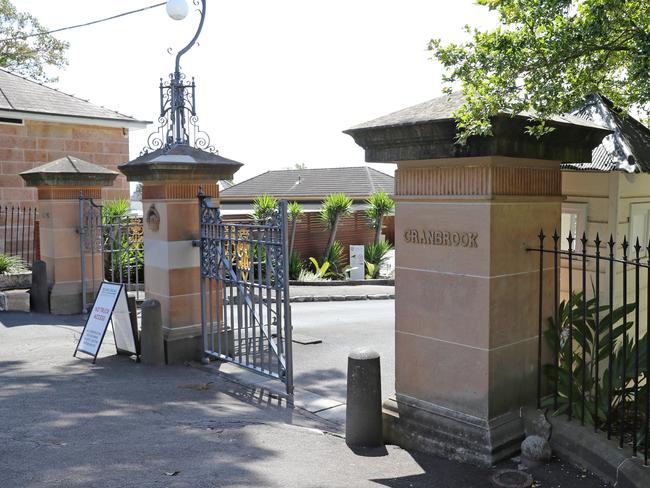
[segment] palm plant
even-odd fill
[[[289,249],[289,255],[291,256],[293,253],[297,225],[297,223],[299,218],[303,212],[303,207],[297,202],[290,202],[287,207],[288,211],[288,217],[291,224],[291,233]]]
[[[273,213],[278,207],[278,200],[275,198],[267,194],[262,194],[264,195],[259,196],[253,201],[252,208],[251,218],[260,223],[262,223],[271,217]]]
[[[382,191],[379,191],[372,194],[367,200],[368,208],[366,212],[368,218],[370,219],[375,230],[375,244],[379,243],[381,239],[381,234],[383,222],[383,218],[393,212],[395,204],[388,194]]]
[[[325,261],[329,255],[332,247],[335,240],[337,227],[341,217],[349,215],[352,203],[352,199],[343,193],[337,193],[335,194],[330,194],[323,202],[320,212],[320,218],[330,230],[330,234],[326,248],[322,259]]]

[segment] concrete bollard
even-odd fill
[[[346,419],[346,443],[351,447],[379,447],[383,445],[382,424],[381,390],[380,357],[378,353],[368,348],[361,348],[350,352],[348,359],[347,394]]]
[[[33,312],[42,313],[49,313],[49,289],[47,280],[46,265],[45,261],[34,261],[32,268],[32,281],[30,293],[30,307]]]
[[[143,302],[141,308],[142,317],[141,336],[141,361],[145,364],[155,366],[160,366],[165,364],[164,343],[162,326],[161,305],[157,300],[149,299]]]

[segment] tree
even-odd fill
[[[42,82],[55,81],[55,79],[48,77],[45,72],[47,65],[62,69],[67,63],[65,54],[69,44],[47,33],[47,29],[41,25],[35,17],[25,12],[19,12],[9,0],[0,0],[0,66],[23,76]]]
[[[289,249],[289,255],[291,256],[293,253],[296,231],[298,219],[302,215],[303,211],[303,207],[297,202],[290,202],[287,207],[288,211],[288,217],[291,224],[291,233]]]
[[[264,195],[259,196],[253,201],[252,208],[252,212],[251,216],[256,222],[263,223],[272,216],[273,212],[277,209],[278,205],[278,200],[275,198],[266,194],[262,194]]]
[[[350,214],[350,209],[352,204],[352,200],[348,196],[343,193],[337,193],[335,194],[330,194],[323,202],[320,212],[320,218],[330,230],[330,234],[323,258],[323,261],[327,260],[334,242],[337,228],[340,218]]]
[[[472,39],[464,43],[443,45],[439,39],[430,41],[429,48],[445,70],[444,81],[450,84],[460,81],[466,101],[456,114],[460,142],[465,142],[470,135],[491,135],[490,117],[507,108],[514,114],[533,113],[528,131],[537,136],[553,130],[543,123],[551,116],[569,112],[579,107],[588,94],[598,92],[613,101],[614,105],[625,111],[637,110],[641,119],[650,112],[650,3],[646,0],[477,0],[478,3],[498,12],[500,25],[492,30],[482,31],[465,28]]]
[[[388,215],[393,212],[395,204],[388,194],[382,191],[378,191],[371,195],[367,201],[368,207],[366,213],[376,231],[374,244],[379,244],[381,238],[381,234],[384,216]]]

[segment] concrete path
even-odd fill
[[[194,488],[235,487],[391,487],[476,488],[488,486],[488,478],[495,470],[473,468],[433,457],[413,454],[392,446],[382,450],[353,453],[339,436],[326,433],[327,424],[303,410],[289,407],[284,399],[263,390],[249,390],[195,365],[152,368],[133,362],[130,358],[115,356],[109,333],[96,365],[87,360],[71,358],[83,324],[80,317],[58,318],[40,315],[0,313],[0,486],[4,488],[79,487],[116,488],[183,487]],[[574,468],[555,464],[549,475],[543,468],[535,477],[545,486],[593,488],[602,484]]]
[[[374,285],[348,285],[326,286],[328,285],[316,286],[292,285],[290,290],[291,302],[331,301],[387,299],[394,299],[394,286]]]

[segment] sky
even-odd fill
[[[196,78],[198,114],[201,128],[206,131],[222,156],[245,163],[235,176],[236,183],[268,170],[287,168],[301,162],[309,168],[365,165],[363,150],[341,131],[354,125],[441,95],[441,70],[426,48],[429,40],[462,41],[464,24],[485,29],[495,24],[495,14],[469,0],[333,0],[324,3],[307,0],[207,0],[205,25],[198,43],[181,60],[182,71]],[[199,17],[193,10],[184,21],[170,20],[163,6],[125,18],[57,34],[70,43],[67,69],[53,73],[58,77],[55,88],[143,120],[157,120],[159,79],[173,71],[175,52],[188,43],[197,28]],[[49,30],[76,24],[155,4],[162,0],[12,0],[18,10],[32,12]],[[153,124],[149,129],[130,132],[130,155],[135,158],[145,145],[148,134],[155,129]],[[393,164],[374,164],[377,169],[393,174]]]

